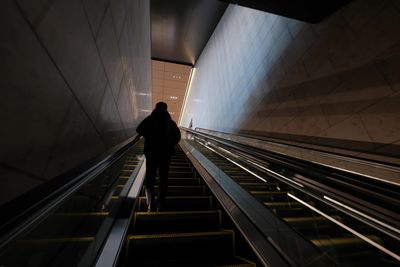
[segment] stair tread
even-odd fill
[[[203,266],[212,267],[251,267],[256,266],[256,264],[247,260],[243,259],[239,257],[233,256],[233,257],[217,259],[198,259],[187,261],[183,260],[179,261],[172,261],[168,262],[164,261],[163,262],[157,261],[151,261],[140,263],[134,266],[139,266],[146,267],[153,266],[176,267],[205,267]]]
[[[222,231],[202,232],[192,232],[176,233],[172,233],[152,234],[134,234],[128,235],[128,239],[130,240],[139,239],[156,239],[171,238],[175,238],[196,237],[215,236],[232,235],[232,232],[231,232],[227,230],[220,230]]]
[[[137,212],[135,213],[132,227],[135,234],[140,233],[160,233],[183,232],[197,232],[214,231],[220,229],[220,219],[221,213],[219,210],[215,211],[197,211],[151,212]]]

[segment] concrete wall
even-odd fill
[[[0,138],[0,204],[5,202],[87,160],[132,136],[138,123],[144,116],[140,109],[151,109],[151,82],[149,2],[145,0],[14,0],[6,0],[1,2],[0,17],[0,121],[1,125]]]
[[[400,5],[398,1],[375,0],[371,1],[356,0],[319,24],[310,24],[258,11],[236,6],[229,6],[197,63],[182,125],[187,127],[193,118],[193,127],[198,127],[227,132],[243,132],[284,139],[330,146],[399,157],[400,152]]]

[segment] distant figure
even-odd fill
[[[144,184],[147,202],[148,211],[160,211],[164,210],[168,184],[168,177],[170,158],[174,153],[174,146],[180,141],[181,137],[180,131],[175,122],[172,120],[170,115],[167,110],[167,104],[163,102],[158,102],[152,113],[141,122],[137,128],[137,133],[145,138],[144,152],[146,159],[146,175]],[[157,169],[159,173],[159,186],[157,203],[156,205],[154,189]]]

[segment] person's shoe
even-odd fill
[[[150,212],[155,212],[156,210],[155,205],[148,205],[147,207],[147,211]]]

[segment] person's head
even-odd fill
[[[167,111],[168,106],[167,105],[165,102],[158,102],[156,105],[155,109]]]

